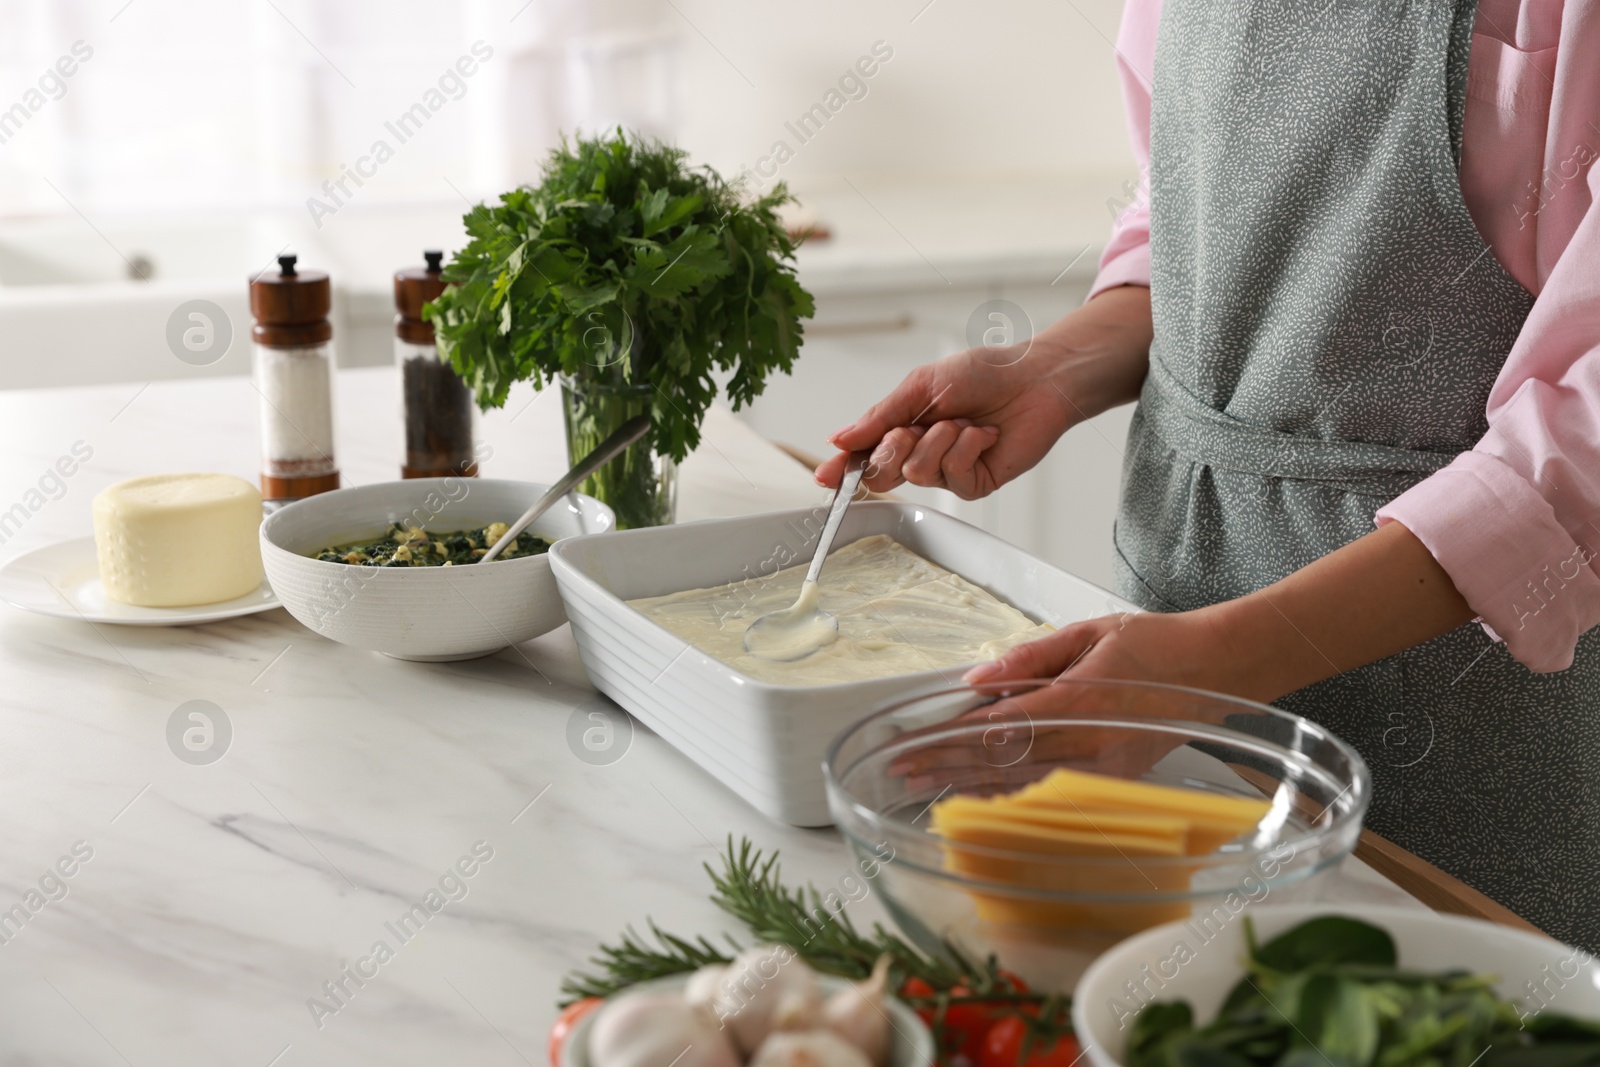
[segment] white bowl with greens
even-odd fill
[[[1120,943],[1091,964],[1074,992],[1073,1022],[1090,1067],[1268,1067],[1409,1067],[1427,1064],[1487,1067],[1571,1067],[1600,1063],[1600,966],[1590,953],[1536,933],[1465,917],[1404,908],[1248,905],[1154,927]]]
[[[259,535],[266,578],[285,608],[300,622],[328,639],[406,660],[443,661],[475,658],[539,636],[567,621],[546,553],[539,546],[567,537],[613,530],[613,511],[590,497],[575,492],[549,510],[527,530],[529,554],[478,564],[469,561],[487,549],[485,528],[496,523],[513,523],[549,486],[519,481],[451,477],[390,482],[337,490],[293,503],[265,518]]]

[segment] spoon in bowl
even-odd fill
[[[478,562],[485,563],[492,561],[522,533],[531,523],[588,477],[641,437],[651,428],[652,420],[648,414],[642,414],[627,421],[598,445],[560,479],[515,521]]]
[[[830,511],[798,598],[791,607],[766,614],[755,620],[744,633],[745,652],[763,659],[780,662],[799,660],[831,644],[837,639],[838,623],[834,616],[820,609],[818,581],[824,563],[849,505],[860,483],[872,450],[859,450],[851,455],[830,506]]]

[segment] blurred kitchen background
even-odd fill
[[[681,143],[696,160],[763,187],[784,180],[803,202],[795,218],[826,233],[800,250],[800,278],[819,301],[795,376],[775,381],[746,417],[761,433],[802,453],[824,454],[826,433],[852,420],[917,365],[988,339],[1024,338],[1083,301],[1112,218],[1137,195],[1114,66],[1118,0],[267,0],[0,0],[0,388],[146,381],[249,372],[247,280],[286,250],[333,276],[337,357],[347,367],[392,361],[392,272],[462,242],[461,216],[472,204],[537,177],[542,158],[563,131],[624,126]],[[1097,582],[1110,584],[1110,531],[1127,410],[1076,429],[1038,470],[984,502],[914,488],[902,494],[954,513]],[[225,357],[204,367],[176,359],[166,337],[175,308],[197,298],[225,308],[233,338]]]

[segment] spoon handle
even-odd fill
[[[627,421],[580,461],[523,514],[478,562],[486,563],[491,561],[538,517],[585,479],[646,433],[651,428],[651,416],[642,414]]]
[[[871,450],[860,450],[851,454],[844,474],[832,500],[828,517],[820,536],[806,578],[807,583],[816,583],[846,511],[862,479],[864,470],[870,458]]]

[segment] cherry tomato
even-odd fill
[[[901,996],[909,1000],[922,997],[931,998],[938,997],[939,993],[934,987],[918,977],[908,977],[901,985]],[[917,1015],[918,1019],[922,1019],[923,1025],[933,1025],[934,1009],[924,1005],[913,1005],[912,1009]]]
[[[1000,968],[996,973],[1003,983],[1009,984],[1012,992],[1019,994],[1025,994],[1030,992],[1030,988],[1022,978],[1011,972]]]
[[[973,995],[969,987],[961,983],[950,990],[952,1001],[944,1015],[944,1046],[948,1052],[964,1054],[975,1065],[983,1052],[986,1036],[995,1020],[1008,1011],[1005,1004],[980,1001],[961,1003],[954,999]]]
[[[976,1067],[982,1054],[985,1038],[994,1021],[1020,1011],[1035,1015],[1037,1008],[1033,1004],[1019,1005],[1008,998],[994,1001],[980,1000],[950,1003],[944,1014],[942,1028],[942,1047],[947,1059],[958,1054]],[[912,976],[901,986],[900,995],[907,998],[934,998],[939,994],[929,983]],[[1026,993],[1030,990],[1022,978],[1002,969],[998,974],[997,990],[1009,994]],[[948,996],[954,1001],[974,995],[974,991],[964,983],[949,989]],[[915,1010],[925,1023],[932,1027],[938,1015],[936,1008],[919,1006]]]
[[[548,1054],[551,1067],[561,1067],[561,1060],[563,1049],[568,1038],[579,1021],[602,1004],[604,999],[597,997],[589,997],[574,1002],[562,1010],[551,1029],[548,1040]]]
[[[997,1020],[988,1030],[981,1053],[976,1062],[979,1067],[1070,1067],[1079,1059],[1080,1049],[1077,1040],[1069,1035],[1042,1044],[1035,1043],[1024,1060],[1021,1052],[1027,1033],[1027,1023],[1023,1018],[1014,1015]]]

